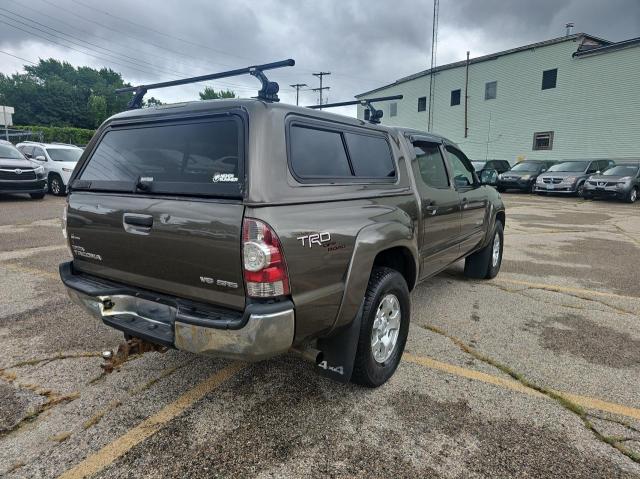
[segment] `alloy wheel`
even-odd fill
[[[389,359],[394,351],[397,342],[400,329],[401,319],[401,312],[400,303],[397,297],[393,294],[388,293],[384,296],[379,303],[376,313],[371,338],[371,349],[375,361],[379,363],[383,363]]]

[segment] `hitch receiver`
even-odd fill
[[[131,338],[124,342],[120,343],[115,353],[112,351],[104,351],[102,355],[104,362],[101,366],[106,374],[110,373],[127,361],[130,355],[140,355],[146,352],[156,351],[163,353],[167,351],[167,347],[148,342],[138,338]]]

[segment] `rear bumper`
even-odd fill
[[[292,346],[295,329],[295,313],[291,300],[268,304],[256,303],[247,305],[244,312],[230,311],[122,285],[73,271],[72,262],[60,264],[60,275],[71,299],[107,325],[122,331],[126,334],[159,344],[199,354],[252,361],[261,360],[287,352]]]

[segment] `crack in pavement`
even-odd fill
[[[576,292],[570,292],[558,289],[558,288],[551,285],[525,285],[520,289],[513,289],[503,285],[495,281],[490,282],[482,282],[480,283],[495,287],[509,293],[516,293],[531,299],[539,300],[547,303],[571,308],[582,309],[577,307],[549,302],[523,294],[525,291],[534,290],[553,292],[567,296],[599,304],[609,309],[609,311],[605,311],[600,309],[594,309],[603,312],[612,312],[623,315],[639,316],[636,312],[615,306],[598,299],[590,298],[585,295],[580,294]],[[626,298],[638,299],[634,297],[628,297]]]
[[[537,384],[529,380],[508,366],[480,352],[459,338],[450,334],[435,326],[417,324],[422,328],[444,337],[450,340],[464,352],[470,355],[476,359],[497,369],[508,375],[527,388],[542,394],[555,401],[566,410],[573,413],[580,419],[587,430],[588,430],[600,441],[611,446],[634,462],[640,465],[640,455],[622,445],[622,441],[618,441],[616,436],[606,436],[598,430],[588,417],[596,417],[590,414],[580,405],[572,401],[564,395],[548,388]]]

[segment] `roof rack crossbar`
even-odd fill
[[[163,88],[217,79],[249,74],[257,78],[261,83],[261,88],[258,93],[258,98],[265,101],[272,102],[279,102],[277,94],[279,90],[279,85],[275,82],[269,81],[263,71],[295,65],[295,61],[292,59],[258,65],[217,73],[151,84],[128,87],[117,89],[115,93],[123,93],[132,92],[134,93],[128,105],[128,109],[137,109],[142,107],[143,98],[148,90]]]
[[[316,109],[327,108],[344,106],[361,105],[369,111],[369,123],[378,124],[383,115],[382,110],[378,110],[373,106],[372,102],[399,100],[403,98],[403,95],[391,95],[393,96],[378,97],[374,98],[357,100],[333,103],[321,105],[311,105],[307,108]]]

